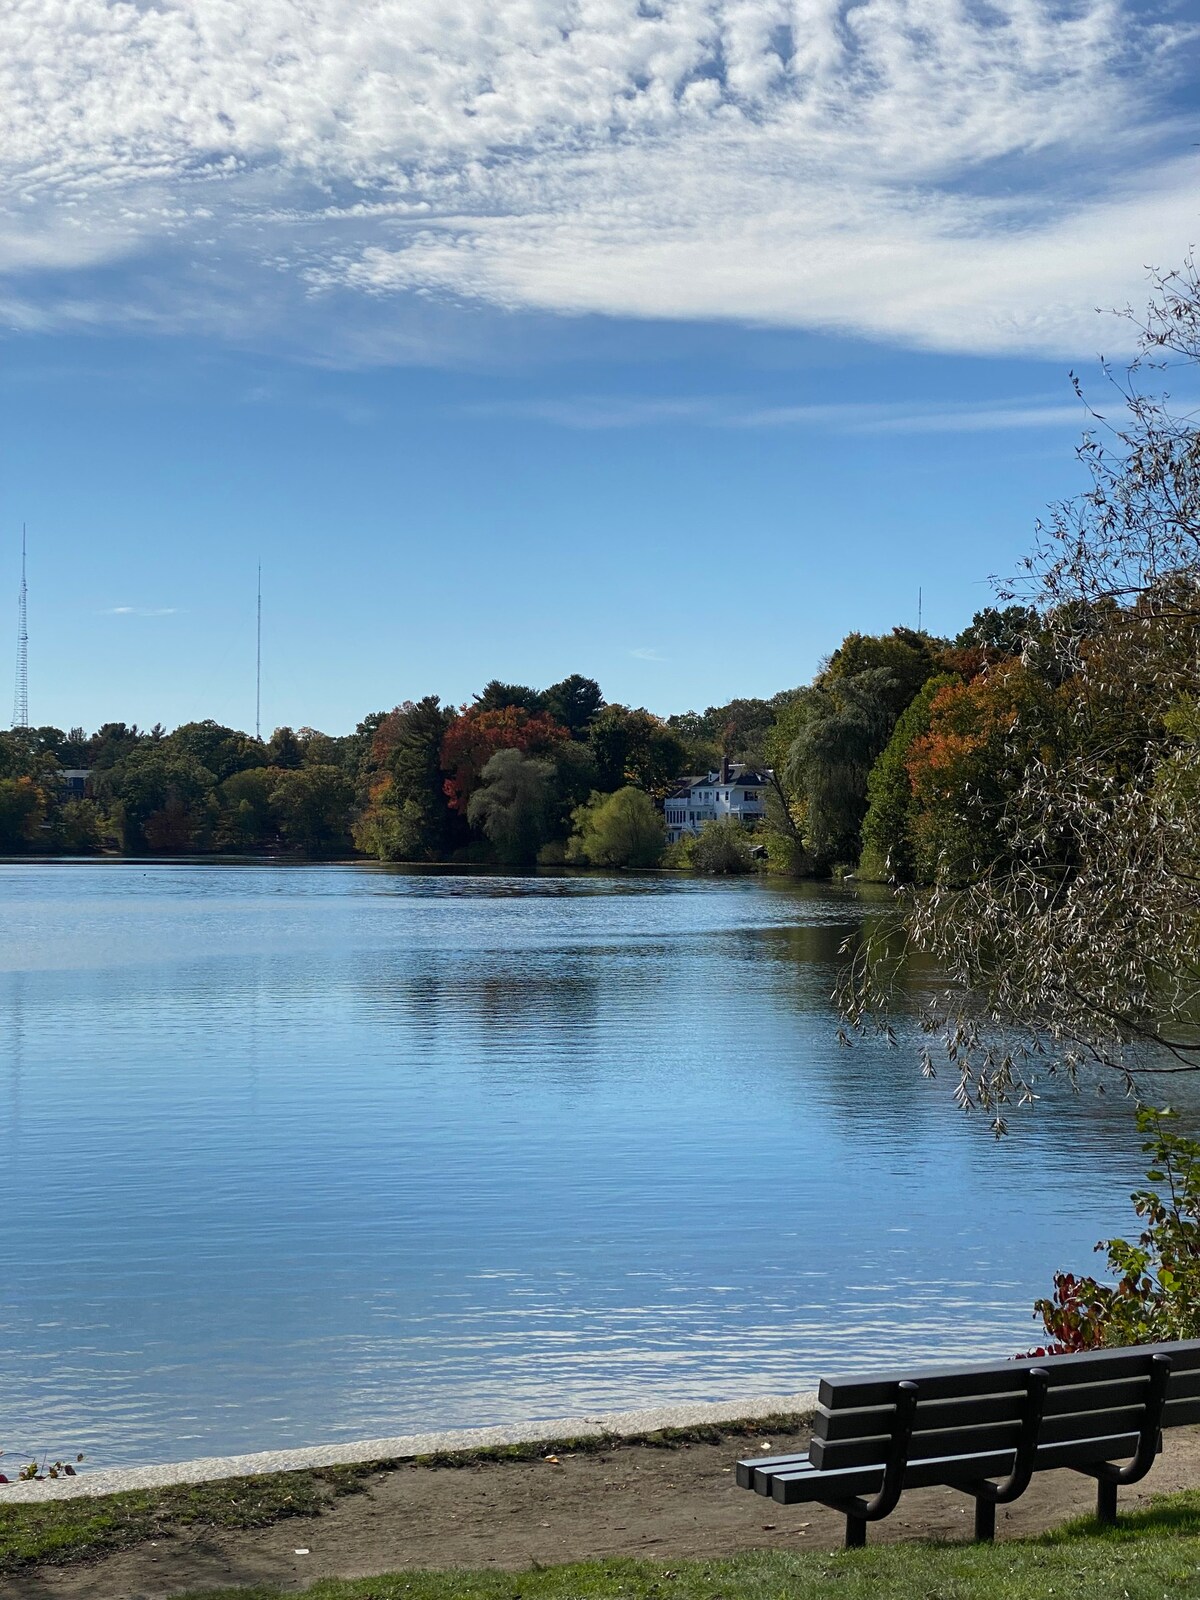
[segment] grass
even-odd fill
[[[369,1473],[380,1469],[355,1466],[301,1472],[268,1474],[195,1485],[4,1506],[0,1501],[0,1576],[39,1565],[60,1565],[73,1561],[93,1559],[187,1527],[246,1529],[266,1526],[291,1516],[313,1516],[342,1495],[361,1491]]]
[[[367,1480],[410,1462],[384,1461],[227,1479],[209,1483],[4,1506],[0,1488],[0,1577],[41,1565],[60,1565],[97,1558],[185,1528],[247,1529],[264,1527],[291,1517],[317,1515],[336,1499],[365,1489]],[[415,1458],[415,1466],[458,1469],[483,1462],[524,1462],[550,1454],[601,1452],[629,1442],[669,1450],[684,1444],[756,1436],[765,1430],[791,1431],[806,1418],[781,1415],[749,1421],[660,1430],[631,1438],[605,1434],[435,1454]]]
[[[586,1563],[515,1573],[489,1571],[409,1572],[355,1581],[322,1580],[304,1591],[305,1600],[1049,1600],[1181,1600],[1200,1595],[1200,1493],[1186,1493],[1157,1501],[1144,1511],[1127,1515],[1117,1530],[1100,1529],[1088,1518],[1042,1538],[985,1545],[911,1542],[831,1555],[758,1552],[716,1561],[660,1563],[633,1560]],[[196,1593],[187,1600],[283,1600],[284,1592],[270,1587]]]

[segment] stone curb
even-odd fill
[[[416,1457],[443,1451],[466,1451],[608,1434],[631,1435],[717,1423],[750,1422],[773,1415],[811,1415],[818,1400],[814,1391],[784,1396],[762,1396],[718,1403],[692,1404],[512,1425],[432,1432],[295,1449],[199,1459],[162,1465],[79,1473],[76,1477],[0,1485],[0,1510],[6,1505],[101,1495],[122,1491],[202,1483],[257,1474]]]

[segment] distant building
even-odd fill
[[[65,797],[72,800],[83,799],[86,795],[91,774],[91,769],[59,769],[54,775]]]
[[[773,778],[772,770],[729,762],[726,758],[719,769],[702,776],[686,778],[667,798],[664,807],[668,843],[675,843],[685,836],[698,834],[705,822],[731,816],[744,823],[754,823],[766,815],[766,790]]]

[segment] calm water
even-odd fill
[[[863,912],[852,892],[744,882],[437,877],[355,867],[64,864],[0,866],[0,1447],[86,1451],[91,1463],[134,1463],[461,1425],[804,1389],[822,1374],[917,1358],[1002,1356],[1036,1341],[1028,1307],[1058,1265],[1087,1266],[1094,1240],[1129,1223],[1124,1198],[1139,1170],[1129,1110],[1119,1101],[1057,1099],[1000,1146],[951,1107],[949,1082],[922,1082],[908,1050],[838,1049],[829,1001],[840,938]]]

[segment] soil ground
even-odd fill
[[[757,1548],[830,1550],[841,1545],[843,1518],[820,1506],[786,1508],[737,1488],[732,1467],[741,1456],[805,1449],[807,1431],[661,1448],[634,1443],[553,1461],[502,1462],[487,1459],[463,1467],[399,1466],[367,1480],[366,1492],[344,1496],[318,1517],[288,1519],[267,1528],[235,1532],[195,1529],[107,1557],[95,1564],[40,1568],[0,1581],[2,1600],[162,1600],[190,1591],[244,1584],[271,1584],[297,1590],[323,1576],[357,1577],[404,1569],[463,1567],[518,1568],[624,1556],[662,1559],[709,1558]],[[997,1538],[1038,1533],[1095,1508],[1093,1480],[1069,1472],[1039,1473],[1023,1499],[998,1511]],[[923,1538],[970,1539],[973,1502],[953,1491],[932,1489],[907,1493],[893,1516],[869,1529],[871,1542]],[[1200,1486],[1200,1428],[1169,1430],[1163,1453],[1147,1480],[1120,1493],[1122,1507],[1132,1508],[1157,1493]]]

